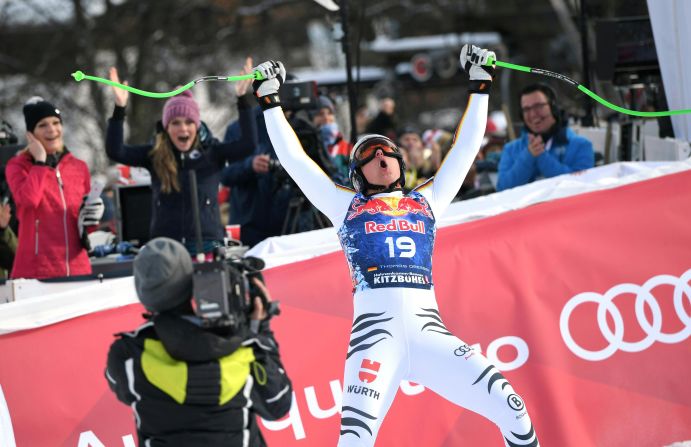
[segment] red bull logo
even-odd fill
[[[366,213],[370,215],[381,214],[393,216],[401,216],[409,214],[417,214],[432,218],[431,210],[427,202],[424,198],[420,198],[419,202],[411,197],[383,197],[379,198],[372,198],[364,202],[358,198],[354,199],[348,214],[347,220],[351,220]]]
[[[372,215],[380,213],[389,212],[395,210],[382,198],[372,198],[364,202],[357,198],[353,202],[347,220],[351,220],[365,213]]]
[[[398,201],[397,208],[398,211],[403,211],[407,213],[420,214],[430,218],[432,218],[432,214],[428,204],[425,200],[421,198],[419,202],[411,198],[407,197],[403,197]]]
[[[425,226],[424,221],[419,220],[414,223],[408,221],[404,219],[392,219],[387,223],[379,223],[372,221],[365,222],[365,230],[366,234],[383,232],[388,231],[395,231],[404,232],[409,231],[416,232],[421,234],[425,234]]]

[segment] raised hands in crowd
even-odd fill
[[[127,90],[113,86],[112,89],[114,93],[115,105],[121,107],[126,107],[128,100],[129,96],[129,92]],[[121,82],[119,76],[117,69],[115,67],[111,67],[109,71],[109,76],[110,80],[117,83],[121,83],[124,85],[128,85],[128,81]]]

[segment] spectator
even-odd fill
[[[198,197],[204,252],[208,252],[221,245],[224,237],[217,199],[221,171],[227,162],[233,162],[249,154],[256,145],[256,134],[255,123],[249,104],[242,99],[252,80],[247,80],[235,83],[242,134],[238,141],[222,143],[210,136],[206,127],[200,120],[199,107],[189,90],[168,100],[165,104],[154,144],[126,145],[123,140],[123,127],[128,94],[126,90],[113,87],[115,99],[115,109],[108,123],[106,142],[106,152],[112,160],[132,166],[144,167],[150,172],[152,189],[152,217],[150,231],[150,238],[164,236],[183,242],[191,253],[196,254],[194,215],[190,195],[190,171],[196,171]],[[111,80],[119,83],[119,77],[116,69],[111,67],[110,76]]]
[[[409,188],[413,188],[423,183],[434,175],[440,164],[440,147],[436,145],[436,150],[424,146],[419,130],[412,126],[407,126],[399,131],[399,145],[406,156],[405,160],[407,168],[406,173],[406,182]]]
[[[239,161],[230,164],[222,171],[221,180],[222,184],[230,188],[230,199],[229,224],[241,225],[240,236],[242,244],[251,247],[268,237],[281,235],[294,187],[280,168],[274,149],[269,140],[261,110],[258,106],[253,112],[258,132],[258,143],[253,154]],[[229,124],[224,141],[232,141],[236,136],[240,127],[237,122]]]
[[[497,190],[502,190],[529,183],[539,178],[547,178],[594,167],[594,152],[591,142],[575,134],[562,119],[556,103],[556,94],[551,87],[539,83],[525,87],[520,94],[521,117],[525,126],[520,137],[504,146],[499,164]]]
[[[437,129],[429,129],[423,132],[422,137],[423,144],[428,147],[427,153],[431,153],[430,160],[434,161],[433,165],[437,169],[441,166],[441,162],[446,156],[452,147],[454,142],[454,135],[446,130],[435,128]],[[463,200],[477,197],[486,193],[478,187],[478,181],[477,177],[478,169],[476,165],[481,157],[481,151],[476,157],[475,163],[471,166],[454,200]]]
[[[318,107],[312,117],[312,124],[319,130],[323,144],[333,163],[341,184],[347,185],[347,181],[349,172],[349,157],[352,146],[349,142],[345,140],[340,130],[334,114],[335,110],[333,103],[327,96],[321,95],[318,99]]]
[[[425,147],[432,148],[433,153],[437,152],[442,160],[451,148],[453,143],[453,134],[445,130],[437,128],[425,130],[422,135],[422,141]],[[439,147],[435,149],[435,145]]]
[[[15,234],[10,226],[11,210],[9,203],[2,203],[0,206],[0,278],[8,278],[12,268],[17,247],[17,239]]]
[[[324,227],[327,223],[318,212],[305,198],[278,161],[274,148],[270,142],[261,108],[256,107],[256,116],[259,142],[254,154],[241,161],[229,164],[222,173],[221,181],[224,186],[231,187],[229,224],[241,225],[240,238],[243,244],[251,247],[269,237],[311,230]],[[319,134],[312,124],[292,113],[289,121],[295,134],[302,143],[309,157],[333,180],[341,184],[345,181],[338,175],[323,147]],[[233,138],[238,128],[237,123],[230,123],[225,138]]]
[[[259,279],[254,278],[254,309],[251,314],[249,327],[234,331],[195,314],[192,307],[193,265],[183,244],[168,238],[158,238],[149,242],[134,259],[134,282],[139,300],[151,314],[147,316],[149,320],[133,332],[118,334],[119,338],[110,347],[105,374],[111,389],[119,400],[135,409],[139,446],[198,446],[213,447],[246,446],[258,447],[266,445],[258,426],[256,414],[268,420],[278,419],[289,411],[292,400],[292,386],[283,368],[278,349],[261,296],[270,304],[271,299],[268,289]]]
[[[366,133],[381,134],[393,140],[396,140],[396,130],[398,126],[396,121],[395,112],[395,101],[390,97],[382,97],[379,103],[379,112],[369,123],[366,128]]]
[[[87,165],[73,156],[64,145],[61,112],[52,104],[39,97],[33,97],[23,107],[27,133],[28,146],[8,162],[6,170],[7,180],[15,202],[19,226],[17,250],[11,277],[16,278],[44,278],[91,274],[91,267],[87,253],[88,245],[87,228],[97,224],[103,213],[103,203],[99,198],[88,204],[85,199],[90,190],[90,177]]]
[[[266,238],[292,232],[295,225],[295,231],[306,231],[321,227],[314,217],[318,213],[302,195],[300,191],[281,166],[268,135],[261,107],[256,107],[254,111],[256,122],[258,144],[253,154],[240,161],[229,164],[223,171],[221,181],[224,186],[230,187],[230,201],[229,224],[241,225],[240,237],[242,244],[252,247]],[[323,171],[340,183],[344,182],[325,153],[321,137],[313,125],[289,111],[289,121],[296,135],[302,142],[308,154]],[[230,124],[226,130],[225,141],[236,139],[239,132],[239,126],[237,122]]]
[[[464,198],[469,198],[469,194],[483,195],[492,193],[496,191],[497,175],[498,167],[502,149],[505,143],[505,138],[494,135],[484,137],[483,145],[480,150],[474,164],[475,170],[477,175],[475,181],[475,191],[467,191],[462,194]]]
[[[476,162],[478,172],[497,172],[500,158],[502,153],[502,149],[505,143],[505,138],[494,136],[489,137],[485,137],[485,140],[479,154],[479,158]]]
[[[358,138],[366,132],[367,127],[371,121],[371,117],[367,105],[362,105],[357,108],[355,115],[356,131],[356,135]]]

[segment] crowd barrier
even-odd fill
[[[688,384],[691,326],[691,169],[681,170],[544,202],[486,217],[448,224],[439,230],[434,257],[434,278],[441,314],[448,329],[492,360],[523,397],[543,446],[661,447],[691,439],[691,388]],[[78,306],[57,319],[44,314],[36,321],[19,323],[19,309],[39,309],[34,298],[0,305],[0,438],[0,446],[135,446],[136,432],[131,409],[115,400],[103,376],[107,350],[116,332],[135,328],[143,320],[130,279],[105,281],[74,292]],[[275,298],[280,300],[284,312],[272,323],[294,388],[293,406],[286,419],[260,423],[270,446],[334,446],[338,437],[343,367],[352,318],[351,284],[343,253],[326,249],[319,255],[303,255],[267,270],[265,276]],[[383,424],[377,446],[504,446],[498,429],[483,418],[455,406],[418,384],[402,381],[399,394]],[[115,294],[85,313],[89,293],[96,302],[107,289]],[[69,292],[62,292],[61,303],[69,307]],[[377,387],[376,379],[366,386]]]

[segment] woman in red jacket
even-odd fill
[[[87,165],[73,156],[64,146],[61,113],[55,106],[39,97],[33,97],[23,107],[27,131],[28,146],[9,161],[6,168],[6,177],[15,202],[19,224],[18,245],[11,278],[43,278],[91,274],[91,267],[83,239],[86,225],[96,224],[103,213],[103,203],[99,199],[85,206],[85,197],[90,190],[90,177]]]

